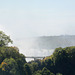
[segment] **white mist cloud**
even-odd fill
[[[50,49],[44,49],[40,48],[42,49],[38,48],[34,48],[36,42],[34,41],[37,39],[33,38],[26,38],[22,39],[19,39],[15,40],[14,45],[18,47],[20,52],[21,53],[25,55],[26,56],[34,56],[35,57],[40,56],[47,57],[45,56],[49,56],[55,51],[53,49],[49,50]],[[33,60],[31,59],[25,59],[28,61]]]

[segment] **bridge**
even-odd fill
[[[34,60],[38,59],[42,59],[40,58],[44,59],[46,57],[41,56],[43,57],[39,56],[36,57],[32,56],[27,56],[24,58],[33,58]]]

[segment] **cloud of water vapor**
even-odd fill
[[[53,49],[49,49],[39,48],[40,47],[35,45],[37,45],[36,39],[37,40],[36,38],[25,38],[23,39],[19,39],[15,40],[14,45],[18,47],[20,52],[21,53],[25,55],[26,56],[35,56],[33,57],[41,56],[45,57],[51,55],[52,54],[54,50]],[[26,59],[28,61],[32,59]]]

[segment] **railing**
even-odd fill
[[[40,58],[44,59],[45,57],[38,56],[36,57],[32,56],[28,56],[24,58],[33,58],[35,60]]]

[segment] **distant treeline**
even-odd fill
[[[25,59],[25,56],[24,55],[19,53],[19,49],[16,47],[11,47],[7,45],[10,43],[12,43],[12,41],[9,36],[5,35],[4,33],[0,31],[0,75],[75,75],[75,46],[68,47],[62,48],[60,47],[55,49],[54,53],[50,56],[46,57],[42,60],[38,60],[40,59],[33,61],[27,63]]]
[[[73,46],[75,45],[75,35],[64,35],[66,36],[63,35],[61,36],[44,36],[36,38],[35,43],[34,47],[33,45],[34,48],[47,49],[54,49],[59,47],[63,47],[64,49],[64,47]]]

